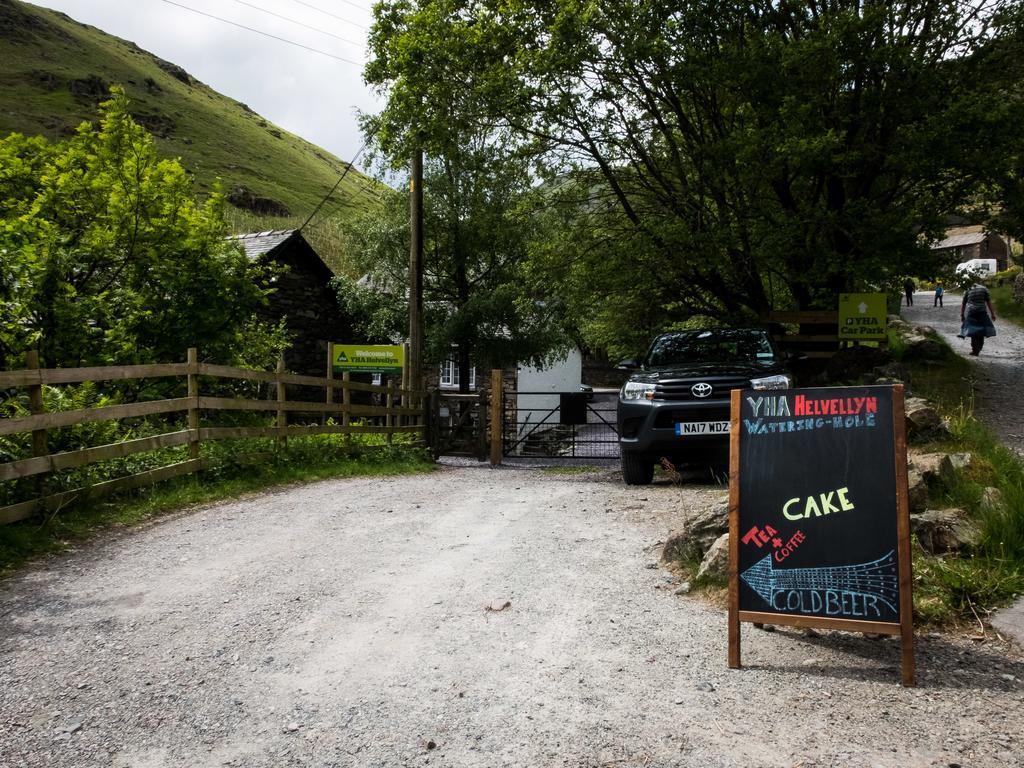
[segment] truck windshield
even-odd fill
[[[775,359],[775,353],[766,332],[758,330],[704,330],[662,335],[655,340],[645,360],[645,368],[655,368],[678,364],[701,362],[770,362]]]

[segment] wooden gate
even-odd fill
[[[475,457],[480,462],[488,459],[488,398],[485,392],[462,394],[432,390],[428,397],[428,440],[435,458],[446,455]]]

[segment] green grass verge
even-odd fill
[[[969,512],[981,530],[981,540],[972,555],[935,557],[915,546],[914,565],[914,599],[916,620],[929,624],[973,623],[1024,592],[1024,461],[1000,443],[991,430],[973,417],[973,379],[971,365],[962,357],[951,352],[939,361],[903,361],[910,393],[929,399],[949,421],[952,433],[949,440],[923,447],[928,451],[965,452],[972,454],[971,466],[950,482],[942,484],[931,493],[933,508],[959,507]],[[1002,504],[984,504],[983,499],[988,488],[995,488]]]
[[[1013,298],[1012,285],[1007,284],[1002,286],[990,287],[990,293],[994,307],[1000,320],[1009,321],[1024,327],[1024,305],[1016,303]]]
[[[424,451],[405,444],[386,445],[383,440],[367,439],[346,443],[341,435],[289,439],[286,449],[272,452],[273,442],[260,440],[234,441],[213,445],[205,454],[220,460],[220,466],[200,474],[180,478],[119,496],[69,507],[46,521],[34,519],[0,527],[0,577],[37,557],[69,549],[103,531],[132,526],[194,505],[222,501],[275,486],[357,476],[389,476],[432,471],[435,466]],[[241,463],[240,456],[258,451],[268,451],[266,459],[254,464]]]

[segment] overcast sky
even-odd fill
[[[80,21],[127,40],[160,57],[182,66],[194,77],[227,96],[245,103],[267,119],[349,161],[363,143],[356,121],[356,110],[371,112],[379,110],[379,100],[363,82],[362,68],[373,0],[172,0],[177,6],[166,0],[32,0],[33,4],[59,10]],[[349,60],[340,61],[177,7],[185,6]]]

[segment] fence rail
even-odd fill
[[[189,446],[188,459],[169,465],[0,507],[0,525],[16,522],[41,512],[52,513],[83,497],[94,498],[120,490],[144,486],[212,467],[212,459],[199,457],[202,442],[247,438],[273,438],[282,446],[288,438],[334,434],[350,435],[367,434],[384,435],[389,444],[395,434],[425,435],[425,393],[417,390],[349,381],[348,373],[339,379],[332,376],[318,377],[287,373],[281,360],[276,371],[255,370],[198,362],[196,350],[190,349],[186,363],[57,369],[40,369],[36,352],[27,354],[25,370],[0,372],[0,390],[28,388],[31,415],[0,419],[0,435],[32,433],[32,456],[0,464],[0,482],[35,477],[40,489],[46,474],[170,447]],[[42,387],[74,383],[134,380],[185,376],[188,396],[54,412],[44,410]],[[78,450],[49,453],[46,434],[52,429],[177,412],[186,413],[187,428]],[[275,385],[274,399],[261,400],[200,394],[202,379],[229,379]],[[203,426],[203,413],[244,411],[276,413],[273,426]],[[325,391],[322,401],[286,400],[286,386],[315,387]],[[297,413],[318,415],[320,424],[288,425],[288,415]],[[375,394],[382,402],[379,406],[352,403],[353,392]],[[366,418],[378,423],[352,423]],[[327,419],[339,419],[341,423],[327,424]],[[340,390],[341,402],[335,396]]]

